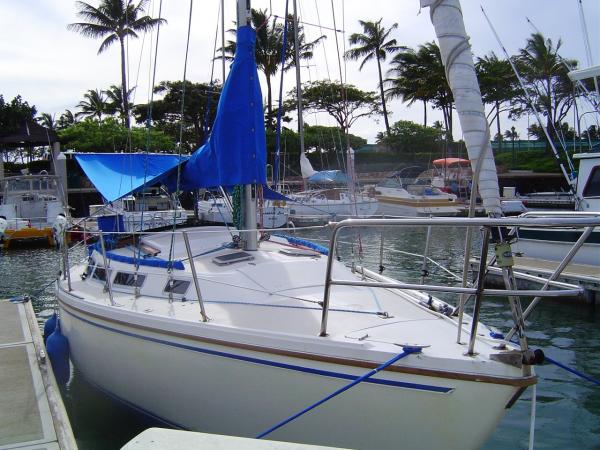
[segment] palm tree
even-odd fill
[[[411,48],[401,47],[399,53],[397,53],[391,62],[391,67],[386,74],[391,77],[384,79],[384,84],[389,86],[385,91],[386,99],[400,98],[410,106],[416,101],[422,101],[424,110],[423,126],[427,126],[427,103],[433,99],[433,93],[434,87],[427,82],[427,68],[417,52]]]
[[[111,115],[118,114],[122,118],[125,125],[126,125],[126,119],[127,115],[126,111],[130,111],[133,107],[133,103],[129,101],[135,88],[129,89],[127,94],[127,98],[126,103],[123,99],[122,95],[123,91],[121,87],[115,85],[111,85],[109,89],[103,92],[107,95],[106,108],[106,113]],[[126,104],[127,109],[123,108]]]
[[[527,40],[525,48],[521,49],[517,61],[526,83],[529,93],[537,107],[541,109],[547,120],[546,127],[550,133],[556,135],[558,127],[568,112],[573,102],[573,85],[568,76],[568,67],[574,68],[577,64],[577,60],[566,60],[560,57],[558,51],[562,44],[560,38],[555,47],[551,39],[545,39],[541,33],[534,33]]]
[[[500,150],[502,145],[501,134],[500,113],[508,108],[502,109],[502,105],[511,101],[516,96],[516,90],[517,80],[515,76],[508,60],[499,59],[495,53],[491,53],[481,58],[477,58],[476,69],[483,102],[487,104],[491,104],[492,108],[488,114],[489,122],[496,121],[497,133],[499,137]]]
[[[68,29],[78,32],[87,37],[104,39],[97,53],[100,54],[114,43],[119,41],[121,52],[121,77],[122,99],[127,99],[127,88],[125,50],[125,41],[126,37],[138,38],[138,32],[146,32],[161,24],[166,23],[165,19],[155,19],[142,14],[149,0],[140,0],[136,6],[132,0],[102,0],[98,8],[81,1],[76,2],[79,10],[77,15],[88,22],[70,23]],[[129,105],[124,101],[123,108],[127,128],[129,128]]]
[[[76,117],[97,117],[98,121],[102,121],[102,115],[107,113],[107,104],[104,96],[104,92],[97,89],[93,90],[88,90],[84,95],[84,100],[80,101],[77,107],[82,109],[80,112],[76,113]]]
[[[380,92],[383,112],[387,135],[389,135],[390,130],[384,92],[381,61],[385,61],[388,54],[394,53],[400,49],[395,39],[387,40],[391,32],[399,26],[396,22],[387,30],[381,26],[382,18],[378,22],[359,21],[363,28],[363,33],[354,33],[350,36],[349,41],[351,45],[356,45],[356,47],[352,48],[346,52],[346,57],[353,60],[363,58],[359,69],[361,71],[366,62],[374,58],[377,62]]]
[[[57,124],[55,120],[55,116],[48,113],[41,113],[40,117],[36,119],[41,125],[50,130],[55,130]]]
[[[400,47],[398,52],[391,61],[391,69],[387,72],[394,77],[384,80],[390,86],[387,90],[388,98],[401,97],[403,101],[412,104],[415,100],[423,101],[425,110],[424,115],[424,122],[426,126],[426,109],[427,103],[431,103],[432,107],[442,110],[446,134],[450,142],[452,141],[452,114],[454,102],[452,92],[447,82],[444,68],[439,48],[435,42],[429,42],[419,46],[417,50],[405,47]]]
[[[251,9],[251,21],[256,30],[255,56],[257,67],[265,76],[267,88],[267,123],[271,124],[274,113],[272,106],[272,77],[276,75],[280,68],[283,49],[284,26],[274,19],[271,23],[267,10],[261,10]],[[287,71],[295,66],[294,31],[294,23],[293,16],[288,15],[287,21],[289,22],[287,33],[286,51],[283,70]],[[312,58],[314,46],[326,36],[322,36],[311,42],[307,42],[301,24],[298,28],[299,52],[299,59],[307,60]],[[225,59],[232,60],[235,53],[236,41],[228,41],[224,48],[227,55]],[[235,35],[238,31],[231,28],[228,32]]]
[[[68,127],[71,125],[75,124],[77,121],[75,115],[68,108],[59,118],[57,122],[57,128],[59,129],[63,129]]]

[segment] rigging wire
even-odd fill
[[[279,90],[278,109],[276,131],[276,149],[273,170],[273,179],[274,187],[277,188],[279,181],[279,170],[281,146],[281,134],[282,106],[284,71],[285,73],[284,67],[287,51],[287,42],[288,20],[284,20],[283,41],[283,47],[281,55],[281,70]],[[289,7],[289,0],[286,0],[285,7],[285,17],[287,18]]]
[[[185,102],[187,67],[191,29],[193,5],[193,0],[190,0],[187,35],[185,56],[184,61],[183,79],[181,103],[181,117],[179,135],[178,155],[179,163],[177,167],[176,189],[175,198],[178,198],[180,191],[182,153],[183,133],[185,118],[184,114],[185,110]],[[172,266],[174,248],[176,223],[177,225],[175,214],[173,218],[172,230],[169,254],[169,260]],[[173,269],[171,266],[169,270]]]

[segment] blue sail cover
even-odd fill
[[[186,190],[245,184],[266,184],[266,143],[262,99],[255,58],[255,32],[249,25],[237,29],[237,41],[235,57],[221,95],[214,124],[208,141],[193,154],[183,169],[180,184],[180,190]]]
[[[348,178],[346,174],[339,170],[326,170],[317,172],[308,178],[309,183],[322,184],[345,184],[348,182]]]
[[[186,157],[168,154],[130,153],[87,153],[83,154],[75,154],[76,159],[90,180],[106,201],[110,202],[143,188],[160,182],[172,172]]]

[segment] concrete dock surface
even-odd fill
[[[47,356],[37,321],[35,317],[31,302],[12,302],[0,299],[0,450],[9,449],[54,449],[69,450],[77,448],[70,424]]]

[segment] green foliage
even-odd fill
[[[363,91],[356,87],[348,84],[342,85],[338,82],[333,82],[326,80],[321,80],[304,84],[302,88],[303,104],[304,111],[326,112],[334,118],[343,132],[349,129],[355,121],[362,117],[369,117],[381,112],[380,104],[375,93]],[[296,95],[296,89],[289,92],[286,102],[286,110],[294,110],[297,104]]]
[[[546,38],[539,32],[531,35],[527,40],[526,45],[515,59],[519,70],[524,78],[526,86],[535,106],[545,116],[547,121],[546,126],[552,136],[556,136],[553,126],[562,122],[573,104],[573,84],[568,77],[568,67],[574,68],[578,65],[576,60],[562,58],[558,52],[562,44],[560,38],[555,46],[551,40]],[[517,117],[524,113],[531,113],[532,109],[527,100],[522,96],[516,99],[519,106],[512,109],[511,116]]]
[[[387,73],[393,77],[386,79],[386,83],[389,87],[386,92],[389,98],[400,98],[409,105],[416,101],[421,101],[425,104],[430,103],[433,108],[440,109],[443,114],[445,128],[448,132],[451,141],[452,123],[452,112],[454,101],[453,96],[447,81],[439,47],[435,42],[428,42],[419,46],[417,50],[402,46],[391,62],[391,68]],[[426,125],[426,115],[424,122]]]
[[[194,150],[204,142],[213,124],[222,86],[216,84],[212,86],[207,83],[193,83],[186,80],[183,118],[181,112],[181,107],[183,96],[183,81],[163,81],[154,89],[155,93],[165,95],[162,99],[153,101],[152,110],[153,127],[162,131],[176,142],[180,140],[180,129],[183,120],[183,128],[182,149],[190,151]],[[141,104],[134,107],[134,114],[138,123],[143,123],[147,121],[150,109],[148,104]]]
[[[503,167],[520,170],[532,170],[539,173],[556,173],[561,172],[554,157],[545,150],[517,150],[515,157],[510,149],[510,143],[505,146],[505,151],[496,153],[495,158],[496,164],[501,171]]]
[[[257,67],[265,76],[267,88],[266,115],[266,127],[275,129],[275,119],[276,113],[272,107],[272,79],[280,69],[283,50],[284,25],[274,17],[272,20],[266,9],[262,10],[251,9],[251,21],[256,33],[255,56]],[[295,66],[295,56],[294,33],[295,22],[292,15],[288,15],[287,20],[288,26],[286,40],[286,49],[283,70],[286,71]],[[298,25],[298,36],[299,60],[312,60],[314,46],[326,36],[321,36],[313,41],[307,42],[302,25]],[[224,49],[229,60],[233,59],[236,47],[236,40],[226,42]],[[227,31],[235,36],[237,32],[236,28]]]
[[[136,151],[149,151],[174,152],[176,147],[174,140],[157,130],[150,130],[149,135],[145,128],[132,128],[129,133],[126,127],[120,124],[113,117],[100,122],[88,119],[58,131],[59,138],[64,148],[80,152],[107,152]],[[127,144],[130,135],[131,145]]]
[[[393,124],[390,131],[390,134],[386,136],[380,133],[377,137],[377,142],[381,145],[394,152],[405,155],[414,154],[417,152],[429,152],[440,149],[443,143],[442,132],[437,128],[423,126],[410,121],[402,120]]]
[[[33,121],[37,111],[35,106],[30,106],[27,101],[23,101],[22,97],[18,95],[9,102],[6,102],[0,93],[0,135],[9,135],[17,131],[24,121],[28,120]]]

